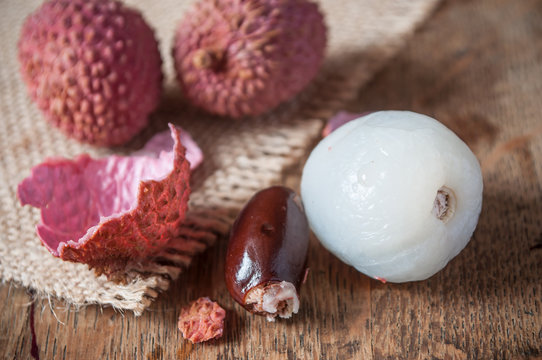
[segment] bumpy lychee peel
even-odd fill
[[[177,29],[174,40],[173,53],[176,71],[184,94],[192,103],[212,113],[237,117],[260,114],[291,98],[304,88],[317,73],[323,59],[326,43],[326,30],[323,18],[316,4],[303,0],[283,1],[279,0],[238,1],[216,0],[201,0],[185,15]]]
[[[190,189],[189,185],[190,165],[186,158],[180,130],[170,125],[173,147],[159,149],[154,141],[149,142],[150,146],[132,156],[124,157],[115,155],[100,159],[93,159],[86,155],[82,155],[72,160],[57,158],[48,160],[32,169],[31,175],[19,184],[17,193],[22,205],[28,204],[41,209],[41,220],[37,227],[37,233],[43,244],[53,255],[69,261],[86,263],[98,273],[112,274],[124,270],[128,263],[141,261],[157,253],[178,236],[179,226],[185,217]],[[195,157],[195,162],[201,161]]]
[[[144,148],[136,152],[131,156],[145,156],[156,157],[156,155],[161,153],[166,150],[175,148],[175,138],[171,136],[171,131],[167,130],[156,134],[145,144]],[[190,164],[190,169],[192,170],[198,167],[202,163],[204,156],[201,149],[188,132],[180,129],[180,141],[186,151],[185,157]],[[174,153],[170,153],[172,157]]]
[[[360,113],[362,114],[351,113],[346,111],[340,111],[328,120],[322,132],[322,138],[327,136],[338,128],[347,123],[351,121],[366,115],[371,112]]]
[[[482,177],[478,161],[468,147],[452,132],[435,120],[423,115],[406,112],[389,111],[373,113],[346,123],[320,142],[311,154],[304,168],[301,185],[302,198],[311,227],[322,244],[342,260],[369,276],[393,282],[424,280],[439,271],[466,246],[476,226],[482,203]],[[454,203],[449,218],[439,219],[435,210],[436,200],[441,189],[451,189]]]
[[[21,72],[32,99],[36,101],[48,120],[67,135],[80,141],[98,145],[116,145],[125,143],[147,125],[149,113],[158,105],[162,79],[160,55],[153,31],[146,23],[138,11],[124,6],[116,0],[52,0],[46,2],[25,20],[18,45]]]
[[[194,343],[198,343],[222,337],[226,312],[217,302],[212,301],[206,297],[202,297],[191,303],[188,307],[182,309],[178,321],[178,327],[184,338]]]

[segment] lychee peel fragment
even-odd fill
[[[201,297],[182,310],[178,320],[178,328],[182,333],[183,337],[193,343],[198,343],[222,337],[224,328],[224,321],[226,314],[225,310],[217,303],[206,297]]]
[[[100,159],[93,159],[85,154],[74,159],[52,158],[33,168],[30,175],[18,185],[18,196],[22,205],[28,204],[41,209],[41,220],[37,227],[37,234],[46,248],[55,256],[68,261],[85,263],[99,274],[109,275],[124,270],[129,262],[140,262],[150,256],[154,255],[178,237],[179,228],[185,217],[190,190],[189,184],[190,164],[186,157],[180,129],[170,125],[172,142],[165,142],[161,149],[154,137],[145,148],[131,156],[112,156]],[[194,163],[202,160],[196,157]]]
[[[340,111],[328,120],[322,132],[322,138],[327,136],[338,128],[347,123],[351,121],[364,116],[370,114],[370,112],[365,112],[357,114],[358,113],[352,113],[345,111]]]

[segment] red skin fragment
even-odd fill
[[[308,278],[309,272],[310,272],[310,268],[307,267],[305,270],[304,276],[302,282],[302,284],[305,284]]]
[[[149,154],[154,156],[167,149],[174,149],[174,140],[170,131],[165,131],[155,135],[146,143],[144,148],[133,155],[145,155]],[[186,151],[185,157],[190,164],[190,169],[192,170],[199,166],[203,160],[203,155],[202,151],[197,144],[192,138],[188,132],[181,130],[180,135],[180,140]]]
[[[178,322],[178,328],[182,333],[183,337],[193,343],[197,343],[219,338],[223,335],[225,311],[218,303],[212,301],[206,297],[202,297],[191,303],[188,307],[182,309]]]
[[[140,262],[157,253],[178,236],[179,228],[185,217],[189,193],[190,164],[185,157],[185,149],[181,142],[181,131],[170,124],[172,142],[168,152],[162,149],[158,155],[156,147],[146,148],[130,157],[113,156],[95,160],[86,155],[82,155],[73,160],[63,159],[49,159],[32,169],[32,174],[18,185],[18,195],[22,205],[29,204],[41,209],[41,220],[37,227],[37,233],[45,247],[55,256],[68,261],[85,263],[99,274],[104,274],[111,278],[114,273],[125,270],[129,262]]]
[[[335,115],[331,118],[328,121],[322,132],[322,137],[326,137],[332,132],[341,126],[351,121],[364,116],[370,114],[370,112],[365,112],[357,114],[358,113],[352,113],[344,111],[340,111]],[[327,150],[331,150],[331,146],[330,148]]]

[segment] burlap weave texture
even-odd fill
[[[255,191],[280,181],[284,169],[297,163],[319,135],[324,121],[344,106],[371,77],[398,51],[415,28],[435,7],[439,0],[383,1],[361,0],[320,0],[320,6],[325,15],[329,33],[326,61],[319,77],[299,96],[270,113],[253,119],[238,121],[210,116],[193,108],[183,100],[175,81],[170,51],[175,25],[192,1],[160,1],[132,0],[127,3],[141,10],[155,31],[160,43],[165,77],[163,101],[152,117],[151,125],[136,139],[124,149],[99,149],[68,139],[49,125],[27,95],[18,71],[16,44],[24,17],[39,6],[39,1],[6,0],[0,3],[0,154],[0,277],[5,281],[12,280],[43,294],[56,296],[76,305],[95,303],[113,306],[140,314],[189,263],[194,251],[187,253],[180,247],[170,249],[150,265],[131,271],[128,284],[120,285],[97,276],[84,265],[65,262],[51,256],[40,243],[34,229],[39,217],[38,210],[20,206],[16,197],[16,186],[29,172],[31,167],[52,156],[72,157],[80,153],[102,156],[116,152],[128,152],[140,146],[155,132],[165,129],[168,122],[176,123],[189,131],[202,148],[206,157],[203,165],[192,177],[193,191],[190,202],[189,218],[184,228],[186,241],[192,243],[197,251],[202,251],[219,237],[225,235],[238,210]]]

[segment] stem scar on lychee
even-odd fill
[[[192,59],[192,63],[196,69],[211,69],[215,71],[219,71],[223,64],[224,56],[224,52],[216,49],[198,49],[194,54]]]
[[[456,201],[454,192],[449,188],[443,185],[437,192],[433,205],[432,214],[445,223],[447,222],[452,218],[455,211]]]

